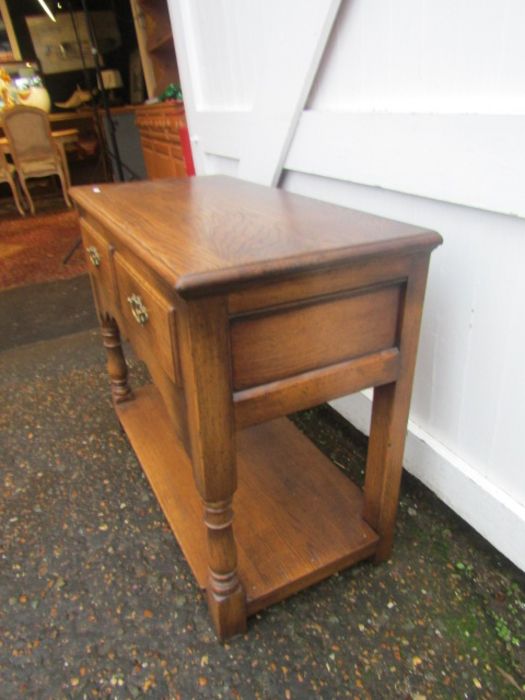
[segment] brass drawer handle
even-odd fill
[[[99,267],[101,262],[101,257],[96,247],[94,246],[87,246],[86,251],[92,264],[96,267]]]
[[[126,299],[130,305],[132,314],[135,319],[140,325],[144,325],[148,320],[149,317],[147,309],[141,297],[137,294],[133,294]]]

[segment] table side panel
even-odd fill
[[[284,415],[288,415],[293,412],[310,408],[343,395],[354,393],[365,388],[378,386],[396,381],[400,368],[400,354],[397,348],[389,349],[301,374],[234,393],[235,421],[238,429],[263,422]]]
[[[231,316],[266,308],[276,307],[281,304],[288,304],[295,301],[303,301],[327,295],[340,293],[387,283],[391,284],[405,282],[411,270],[412,255],[401,256],[379,256],[358,261],[350,265],[332,265],[329,270],[321,269],[291,276],[283,276],[275,280],[260,283],[244,284],[239,290],[228,294],[228,309]]]
[[[396,347],[398,318],[402,289],[401,283],[357,292],[343,293],[292,304],[235,317],[231,320],[231,334],[233,385],[236,391],[268,383],[317,369]]]

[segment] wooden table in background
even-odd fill
[[[71,186],[70,176],[66,152],[65,148],[66,144],[76,143],[78,139],[78,129],[74,128],[69,128],[60,130],[52,131],[52,135],[56,142],[60,150],[64,165],[67,179],[67,187]],[[4,153],[9,154],[10,150],[8,141],[6,137],[0,137],[0,147]]]
[[[52,136],[56,141],[59,146],[62,145],[62,146],[69,143],[74,143],[77,141],[79,132],[77,128],[67,128],[69,129],[57,130],[52,132]],[[2,148],[3,152],[7,154],[10,152],[8,141],[6,137],[0,137],[0,148]]]
[[[198,582],[207,593],[209,609],[219,636],[223,639],[245,630],[247,616],[365,557],[383,561],[391,552],[411,389],[429,257],[442,238],[434,232],[225,177],[217,176],[73,188],[72,195],[80,212],[82,232],[106,352],[116,412]],[[364,489],[360,490],[308,441],[285,415],[367,387],[374,387],[373,412]],[[123,333],[149,368],[153,384],[132,391],[119,338]]]

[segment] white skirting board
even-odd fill
[[[486,479],[476,470],[409,420],[404,459],[404,468],[422,482],[485,538],[522,570],[525,570],[525,507]],[[369,434],[371,407],[371,390],[331,401],[331,406],[363,433]]]

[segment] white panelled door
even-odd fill
[[[243,0],[168,0],[188,121],[198,173],[202,174],[212,171],[210,157],[221,157],[238,162],[235,172],[240,178],[267,185],[276,185],[280,177],[284,161],[314,80],[342,0]]]

